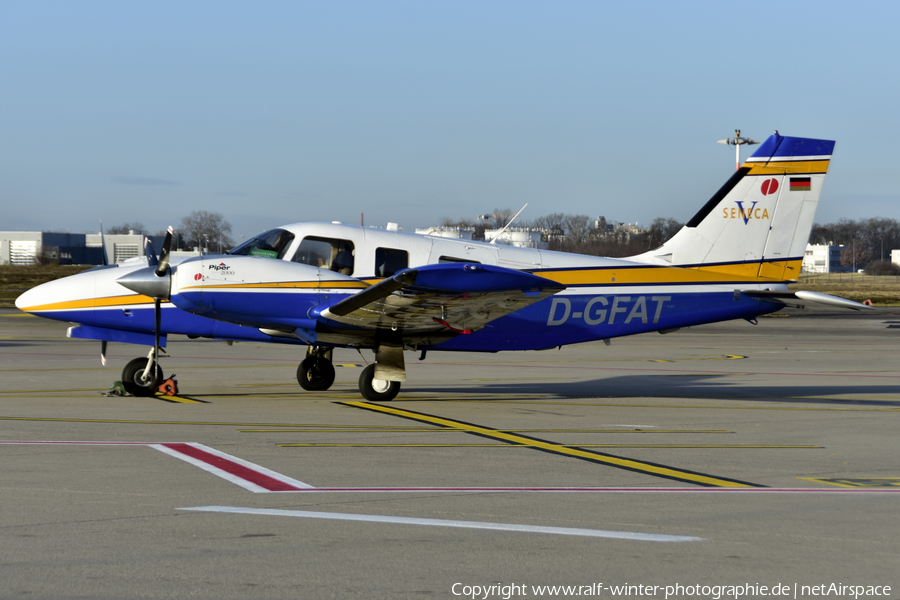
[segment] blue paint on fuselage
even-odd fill
[[[674,329],[740,318],[749,319],[779,310],[780,306],[730,292],[640,293],[630,292],[617,294],[556,295],[491,322],[478,331],[423,348],[433,350],[471,351],[536,350],[654,331]],[[318,293],[278,293],[254,292],[249,300],[246,292],[225,293],[206,294],[204,301],[209,303],[209,318],[180,310],[177,306],[196,307],[198,299],[189,293],[173,298],[174,305],[165,304],[161,314],[162,333],[238,341],[256,341],[303,344],[300,340],[266,335],[258,329],[288,329],[298,327],[315,331],[317,322],[306,315],[321,299]],[[153,333],[153,307],[57,312],[51,317],[104,328],[147,333]],[[327,304],[333,304],[350,294],[329,294]],[[241,320],[242,326],[230,321]]]

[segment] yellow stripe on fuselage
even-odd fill
[[[748,175],[807,174],[826,174],[830,160],[810,160],[804,161],[800,161],[775,161],[764,163],[750,162],[746,162],[741,166],[750,169]]]
[[[612,285],[710,283],[776,281],[784,281],[786,274],[794,278],[799,271],[801,260],[776,261],[688,267],[652,267],[618,268],[614,267],[576,270],[564,269],[535,271],[535,275],[549,279],[564,285]]]
[[[89,298],[85,299],[52,303],[21,308],[26,312],[32,312],[63,310],[89,309],[92,308],[113,308],[137,305],[153,304],[154,299],[143,295],[128,295],[124,296],[120,296],[100,298]]]
[[[240,284],[202,284],[180,287],[180,290],[253,289],[338,289],[342,288],[351,289],[361,289],[369,286],[363,281],[323,281],[321,282],[275,282],[267,283],[263,282]]]

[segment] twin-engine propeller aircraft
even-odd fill
[[[171,230],[159,257],[91,270],[42,285],[20,296],[15,304],[25,312],[77,324],[68,330],[69,337],[102,340],[129,343],[152,346],[148,356],[130,361],[122,373],[123,384],[133,395],[152,395],[163,376],[157,360],[168,335],[304,345],[308,348],[296,374],[302,389],[326,390],[334,383],[333,347],[374,349],[375,362],[364,369],[358,381],[363,397],[375,401],[394,399],[406,377],[403,350],[493,352],[504,350],[534,350],[655,331],[665,334],[683,327],[741,318],[749,321],[787,306],[826,305],[863,309],[864,305],[824,294],[788,291],[787,282],[796,281],[834,145],[833,141],[784,137],[775,132],[675,236],[657,249],[626,259],[611,259],[336,224],[295,224],[268,231],[222,255],[205,255],[169,265]]]

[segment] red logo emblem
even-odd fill
[[[777,190],[779,186],[777,180],[773,178],[768,179],[762,183],[761,188],[763,195],[767,195],[774,194]]]
[[[194,280],[197,281],[198,281],[202,279],[202,274],[198,273],[196,275],[195,273]]]

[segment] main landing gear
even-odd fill
[[[359,378],[359,391],[368,401],[389,401],[396,397],[405,378],[405,368],[403,360],[402,347],[381,345],[375,350],[376,362],[364,368]],[[332,361],[333,349],[313,346],[308,346],[306,358],[299,365],[297,371],[297,379],[300,386],[306,391],[325,391],[331,387],[335,379],[335,371]]]
[[[332,361],[332,349],[309,346],[307,350],[307,356],[299,365],[297,371],[297,379],[300,386],[306,391],[324,391],[331,387],[335,379],[335,371]]]
[[[376,364],[371,364],[363,369],[359,379],[359,391],[367,400],[376,402],[383,401],[389,401],[396,397],[401,387],[401,382],[379,379],[375,379]]]

